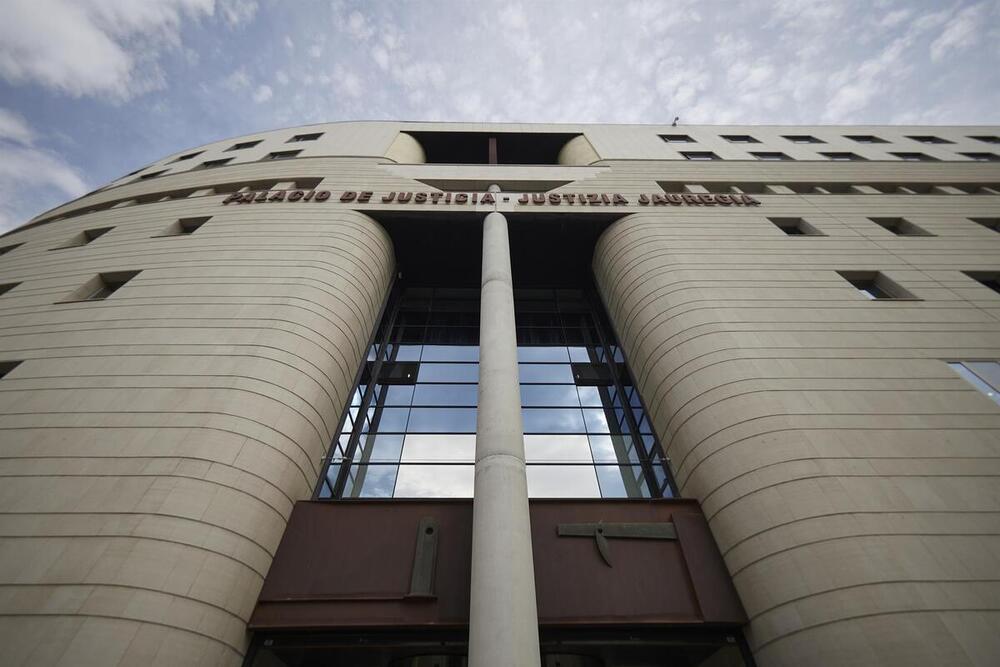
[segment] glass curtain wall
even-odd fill
[[[471,497],[473,492],[479,344],[479,289],[404,287],[394,293],[334,443],[317,494],[319,498],[420,498]],[[638,498],[672,496],[667,466],[623,357],[595,295],[591,291],[555,289],[515,289],[519,369],[529,496],[539,498]]]

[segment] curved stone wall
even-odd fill
[[[838,216],[820,214],[814,219],[839,240],[785,237],[756,211],[709,211],[633,214],[612,225],[598,242],[593,265],[601,292],[684,495],[699,498],[751,619],[748,636],[760,665],[989,665],[1000,655],[1000,503],[996,480],[1000,465],[1000,410],[956,376],[942,360],[995,356],[1000,324],[974,303],[960,301],[933,281],[963,263],[961,238],[924,239],[925,245],[869,240],[846,232]],[[893,268],[925,299],[921,302],[879,303],[867,301],[833,271],[861,266]],[[934,255],[937,275],[914,270]],[[889,202],[898,216],[902,204]],[[953,224],[942,216],[941,230]]]
[[[378,223],[358,212],[272,203],[265,208],[221,206],[219,195],[102,211],[15,232],[4,240],[24,245],[0,259],[0,283],[21,282],[0,301],[0,360],[24,360],[0,385],[0,633],[5,665],[240,665],[246,645],[245,625],[295,500],[309,498],[395,269],[391,241]],[[141,273],[104,301],[59,303],[97,273],[141,269]],[[89,245],[50,251],[86,229],[114,227]],[[211,216],[193,235],[166,236],[179,218]]]

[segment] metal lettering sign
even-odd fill
[[[337,202],[345,204],[429,205],[490,205],[500,203],[512,203],[518,207],[589,206],[720,206],[724,207],[759,206],[761,202],[749,194],[643,193],[633,197],[617,193],[498,193],[482,192],[432,192],[394,191],[377,194],[373,191],[344,191],[338,195],[328,190],[269,190],[231,193],[223,201],[223,205],[283,202]]]

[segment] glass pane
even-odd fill
[[[611,429],[609,427],[605,410],[601,409],[585,409],[583,411],[588,433],[610,433]]]
[[[475,462],[475,434],[461,435],[421,435],[407,434],[402,456],[403,463],[436,462]]]
[[[948,365],[979,391],[1000,405],[1000,393],[995,390],[967,367],[961,363],[949,363]]]
[[[399,345],[395,361],[419,361],[421,353],[421,345]]]
[[[477,406],[478,385],[473,384],[417,384],[413,399],[413,406],[444,406],[448,405],[455,406]]]
[[[477,362],[479,359],[479,347],[475,345],[424,345],[423,351],[422,361],[434,361]]]
[[[558,362],[565,363],[569,361],[568,353],[565,347],[553,347],[534,346],[530,347],[519,347],[517,351],[519,362]]]
[[[362,437],[360,444],[361,451],[353,459],[362,462],[390,462],[395,463],[399,461],[403,443],[403,435],[370,434]]]
[[[579,407],[579,401],[575,386],[570,385],[522,385],[520,389],[522,406]]]
[[[977,376],[996,390],[1000,391],[1000,363],[993,361],[978,361],[976,362],[963,362],[965,366],[974,372]]]
[[[554,384],[558,383],[569,384],[574,384],[574,379],[572,374],[571,367],[567,364],[519,364],[519,370],[520,382],[525,383],[547,383]]]
[[[406,406],[410,405],[414,390],[413,385],[391,385],[386,388],[386,393],[385,404],[391,406]]]
[[[568,348],[570,359],[571,362],[588,363],[591,361],[590,356],[586,347],[578,346],[573,346]]]
[[[369,409],[370,418],[378,417],[378,424],[376,430],[379,432],[405,432],[409,410],[408,408],[386,408],[379,410]],[[363,427],[363,432],[371,431],[371,425],[367,420]]]
[[[603,407],[603,402],[600,394],[600,390],[598,387],[588,386],[581,386],[576,388],[579,396],[581,404],[585,407]]]
[[[589,465],[527,465],[527,480],[529,497],[538,498],[596,498],[601,497],[600,489],[595,472],[594,467]]]
[[[399,470],[394,497],[401,498],[431,497],[438,498],[447,497],[472,498],[474,483],[474,467],[470,465],[422,465],[412,464],[399,466]]]
[[[581,409],[552,409],[522,408],[524,433],[586,433]]]
[[[633,445],[632,437],[625,435],[590,435],[589,440],[594,461],[601,463],[614,463],[618,464],[639,463],[639,457]]]
[[[392,497],[397,468],[397,464],[382,464],[366,465],[354,464],[344,490],[344,497],[369,498],[376,498]]]
[[[421,363],[418,375],[418,382],[461,382],[474,383],[478,382],[478,364],[472,363]]]
[[[592,463],[591,452],[586,435],[524,435],[524,443],[526,460],[530,463],[557,462]]]
[[[472,408],[412,408],[407,431],[411,433],[475,433],[476,427],[476,409]]]
[[[641,466],[616,466],[598,465],[596,469],[600,484],[602,496],[606,498],[646,498],[651,496],[642,472]]]

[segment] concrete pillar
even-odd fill
[[[506,219],[499,211],[486,215],[483,231],[479,375],[472,553],[469,658],[470,667],[537,667],[540,663],[538,630],[520,400],[510,252]]]

